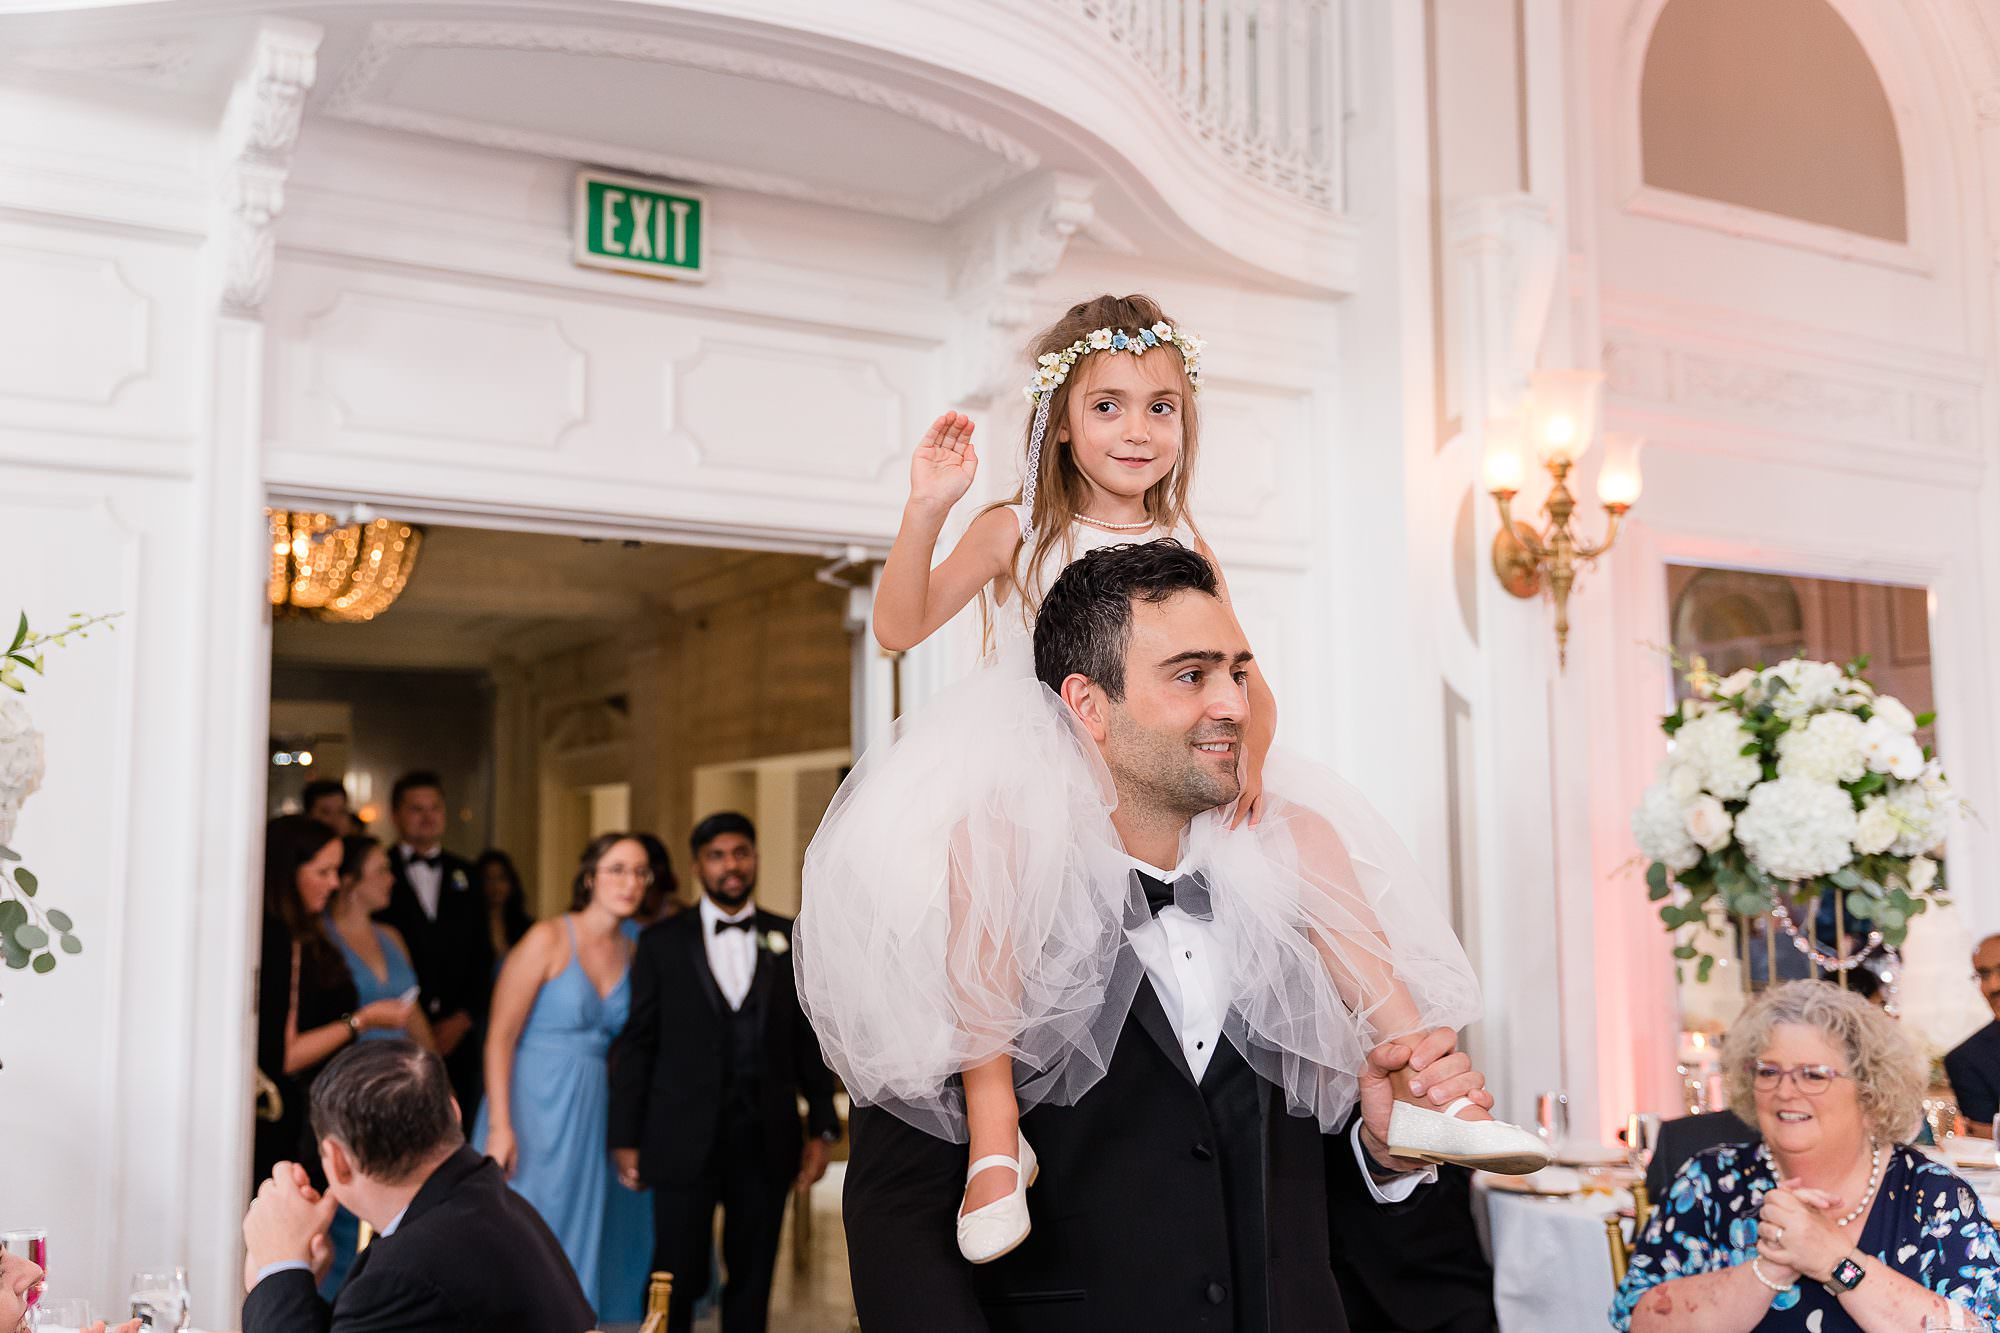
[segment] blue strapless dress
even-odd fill
[[[577,958],[573,923],[565,916],[572,956],[562,972],[540,988],[516,1048],[510,1091],[517,1160],[510,1187],[535,1206],[563,1248],[601,1323],[641,1318],[652,1239],[650,1200],[617,1184],[608,1149],[608,1050],[630,1014],[630,968],[607,996],[600,996]],[[482,1105],[473,1132],[473,1145],[483,1151],[490,1129],[487,1108]]]

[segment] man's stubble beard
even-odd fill
[[[1192,748],[1191,737],[1185,734],[1167,735],[1135,724],[1123,708],[1114,706],[1110,711],[1106,750],[1107,765],[1112,771],[1122,803],[1146,806],[1184,821],[1234,800],[1240,792],[1240,782],[1233,769],[1222,776],[1205,767]],[[1239,734],[1232,734],[1229,738],[1241,743]]]

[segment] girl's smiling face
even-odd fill
[[[1071,459],[1093,488],[1104,495],[1136,500],[1172,472],[1181,454],[1184,410],[1189,388],[1179,351],[1170,346],[1152,349],[1143,354],[1102,351],[1084,356],[1073,372],[1077,382],[1069,400],[1067,419],[1057,439],[1068,446]]]

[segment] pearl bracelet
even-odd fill
[[[1797,1285],[1797,1281],[1783,1285],[1773,1282],[1764,1275],[1761,1269],[1760,1256],[1753,1256],[1750,1264],[1755,1278],[1763,1285],[1774,1292],[1781,1293],[1789,1291]]]

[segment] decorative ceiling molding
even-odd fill
[[[1057,171],[1040,174],[958,225],[952,241],[951,288],[955,302],[969,313],[951,347],[952,381],[957,400],[973,407],[991,404],[1020,379],[1021,348],[1044,314],[1035,299],[1037,282],[1056,270],[1075,235],[1089,230],[1096,219],[1095,181]]]
[[[920,95],[857,76],[792,59],[708,43],[635,32],[523,23],[409,20],[371,23],[360,53],[348,65],[320,108],[329,116],[374,127],[425,134],[500,149],[619,167],[651,175],[937,223],[942,222],[1039,165],[1037,151],[989,124]],[[958,190],[921,201],[827,187],[794,177],[678,154],[664,154],[596,141],[499,126],[469,118],[395,107],[373,99],[390,62],[399,54],[421,49],[489,49],[606,57],[696,69],[779,84],[837,97],[905,117],[971,143],[998,159],[995,166]]]
[[[284,20],[264,20],[253,33],[243,69],[231,91],[218,137],[218,218],[212,243],[219,258],[220,305],[225,314],[255,318],[269,290],[275,250],[273,227],[284,206],[284,186],[299,131],[305,96],[314,83],[322,30],[314,25]]]
[[[17,58],[22,65],[43,70],[103,75],[149,86],[173,90],[182,87],[197,48],[193,38],[175,37],[42,48],[25,52]]]

